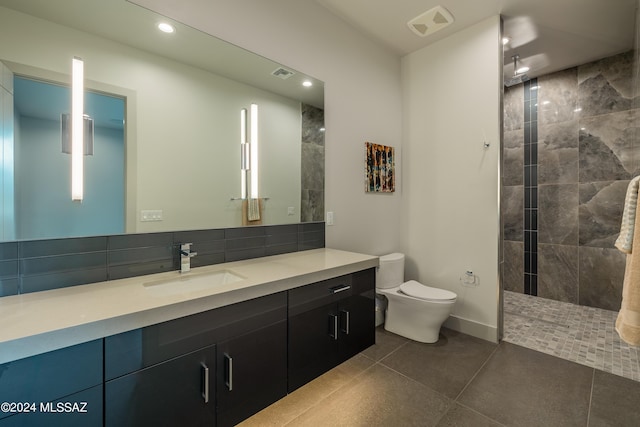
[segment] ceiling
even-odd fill
[[[521,64],[531,67],[528,76],[533,77],[568,68],[633,49],[636,0],[315,0],[320,4],[377,43],[386,46],[399,55],[408,54],[497,14],[503,15],[504,35],[511,39],[504,52],[504,71],[506,79],[513,76],[512,55],[519,54]],[[440,4],[453,15],[454,23],[426,37],[419,37],[410,30],[406,22]]]

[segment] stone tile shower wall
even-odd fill
[[[324,151],[324,110],[306,104],[302,104],[302,134],[301,165],[301,222],[324,221],[324,162],[325,158]]]
[[[619,231],[625,193],[630,179],[640,173],[640,149],[639,136],[640,110],[634,96],[634,52],[628,52],[541,77],[534,81],[506,89],[504,100],[504,133],[503,194],[502,209],[504,232],[504,289],[536,296],[617,311],[620,305],[626,256],[613,247]],[[536,194],[531,193],[532,181],[526,181],[534,170]],[[536,120],[532,120],[535,106]],[[537,106],[533,100],[535,91]]]

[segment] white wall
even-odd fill
[[[325,84],[326,161],[325,210],[335,212],[335,225],[327,227],[326,246],[378,255],[399,250],[402,182],[398,179],[396,193],[383,195],[364,194],[364,142],[369,141],[397,147],[397,159],[401,158],[402,112],[400,74],[400,61],[397,56],[373,43],[312,0],[216,0],[135,0],[134,2],[164,14],[184,23],[322,80]]]
[[[500,141],[500,19],[496,16],[404,57],[402,62],[404,114],[403,172],[402,249],[407,255],[406,277],[458,293],[458,300],[448,326],[490,340],[497,340],[499,211],[498,204]],[[480,284],[474,288],[462,287],[459,279],[466,270],[472,270]],[[492,145],[487,149],[483,148],[484,139]]]

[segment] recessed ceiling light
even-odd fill
[[[505,45],[509,43],[511,39],[508,37],[503,37],[502,40],[502,44]]]
[[[175,28],[170,24],[163,22],[161,24],[160,22],[157,26],[159,30],[165,33],[173,33],[175,32]]]
[[[308,80],[304,80],[306,81],[303,81],[302,85],[305,87],[310,87],[314,84],[310,81]]]

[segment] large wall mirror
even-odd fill
[[[323,220],[324,207],[324,134],[323,83],[312,77],[239,48],[123,0],[0,0],[0,95],[0,132],[2,139],[1,215],[2,219],[0,241],[233,227],[251,224],[273,225]],[[91,122],[91,146],[84,156],[84,195],[81,202],[71,200],[71,156],[65,148],[64,114],[69,114],[72,58],[81,58],[84,64],[85,115]],[[244,195],[251,173],[250,160],[258,162],[258,193]],[[250,121],[257,116],[257,155],[241,145],[251,139]],[[174,33],[162,33],[156,26],[164,21],[174,26]],[[251,114],[252,105],[257,105],[258,112]],[[245,124],[242,111],[249,111]]]

